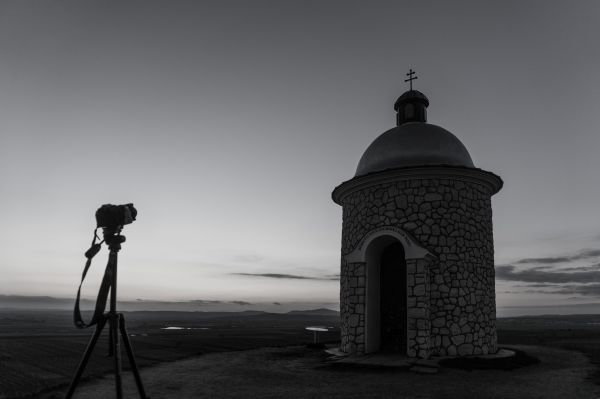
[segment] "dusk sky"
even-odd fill
[[[133,202],[139,211],[138,220],[124,229],[127,240],[120,254],[119,298],[126,299],[246,301],[252,303],[313,302],[336,308],[339,295],[341,209],[329,197],[335,185],[352,178],[362,153],[377,136],[395,125],[394,100],[407,89],[403,76],[411,67],[418,72],[414,87],[429,96],[428,120],[454,133],[466,145],[476,166],[502,176],[505,186],[493,199],[497,305],[499,315],[529,312],[532,307],[600,303],[600,19],[600,3],[596,1],[227,1],[17,1],[0,2],[0,243],[0,294],[74,297],[95,223],[94,213],[101,204]],[[106,248],[95,259],[83,296],[94,297],[106,262]],[[564,306],[565,312],[590,311],[588,307]]]

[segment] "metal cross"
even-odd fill
[[[419,78],[415,76],[413,76],[416,72],[412,70],[412,67],[409,72],[410,73],[406,73],[406,76],[409,76],[409,78],[404,80],[406,82],[410,82],[410,89],[412,92],[413,88],[413,80],[415,80]]]

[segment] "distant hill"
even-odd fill
[[[555,315],[546,315],[524,316],[505,318],[498,318],[497,323],[498,330],[516,330],[523,331],[546,330],[585,329],[599,330],[600,326],[600,314],[595,314]]]
[[[318,308],[320,309],[306,310],[294,310],[286,313],[289,315],[301,315],[322,316],[335,316],[339,315],[339,312],[334,310],[323,308]]]
[[[268,302],[252,303],[240,300],[225,301],[221,300],[160,301],[138,299],[133,301],[118,301],[118,310],[123,311],[153,311],[176,312],[244,312],[251,314],[265,312],[271,313],[308,312],[298,314],[311,315],[334,315],[339,313],[326,307],[336,308],[338,305],[334,303],[302,302]],[[61,298],[46,296],[34,296],[0,295],[0,309],[19,310],[73,310],[75,298]],[[83,310],[95,308],[95,299],[81,299],[81,306]]]
[[[241,300],[208,300],[200,299],[184,301],[166,301],[139,299],[137,300],[126,300],[118,302],[118,309],[122,311],[156,311],[179,312],[262,312],[295,315],[330,316],[339,314],[339,304],[335,303],[303,302],[260,302],[252,303]],[[545,306],[514,306],[497,308],[497,318],[502,319],[514,317],[542,315],[565,315],[600,314],[600,303],[584,303],[580,304]],[[45,296],[0,295],[0,309],[11,310],[73,310],[75,297],[65,298]],[[81,302],[81,309],[93,309],[95,305],[95,299],[84,298]]]
[[[39,310],[44,309],[72,309],[74,304],[74,299],[50,297],[51,296],[28,296],[6,295],[0,295],[0,308],[15,309],[35,309]],[[81,306],[92,308],[95,304],[91,301],[84,298],[81,302]]]

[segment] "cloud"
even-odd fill
[[[600,270],[600,263],[599,263],[592,265],[588,266],[570,267],[569,266],[568,270],[573,271],[589,271]]]
[[[577,299],[581,297],[595,297],[600,298],[600,283],[593,283],[591,284],[577,284],[555,285],[548,285],[546,289],[527,289],[520,291],[509,292],[511,293],[518,294],[524,293],[547,294],[570,295],[569,299]],[[576,294],[576,298],[572,296]]]
[[[522,288],[541,288],[556,287],[556,284],[546,283],[530,283],[528,284],[521,284],[515,285],[515,287]]]
[[[498,293],[509,294],[542,294],[565,295],[570,295],[569,299],[578,299],[585,296],[590,297],[595,297],[600,298],[600,283],[582,284],[575,284],[533,284],[529,286],[523,285],[518,287],[525,289],[510,291],[512,290],[502,291]],[[574,298],[573,295],[577,295]]]
[[[231,274],[242,276],[259,277],[263,277],[279,279],[312,279],[312,278],[304,276],[294,275],[288,274],[266,273],[233,273]]]
[[[571,258],[567,256],[562,256],[560,257],[555,257],[533,258],[528,258],[522,259],[516,262],[518,264],[535,264],[542,263],[551,264],[558,263],[567,262],[571,260]]]
[[[506,293],[515,294],[519,293],[542,294],[564,295],[584,297],[600,297],[600,264],[594,264],[594,265],[570,268],[557,271],[548,271],[541,268],[536,268],[520,270],[514,265],[500,265],[496,267],[496,276],[498,280],[515,281],[525,283],[514,285],[520,291],[506,291],[501,293]],[[565,270],[574,271],[572,272],[566,272]]]
[[[279,305],[279,306],[283,305],[279,302],[274,302],[271,304],[275,305]]]
[[[554,266],[536,266],[534,267],[533,267],[529,270],[546,270],[553,269],[556,267]]]
[[[230,301],[229,303],[234,304],[245,306],[248,305],[252,305],[252,303],[244,301],[238,300],[234,301]]]
[[[321,277],[305,276],[289,274],[269,273],[232,273],[233,275],[255,277],[262,277],[278,279],[291,279],[314,280],[338,280],[340,277],[330,277],[332,276]]]
[[[600,297],[600,283],[590,283],[592,284],[570,285],[564,286],[559,289],[556,293],[567,295],[576,295],[587,296]]]
[[[550,283],[554,284],[569,283],[587,283],[595,281],[600,281],[600,271],[597,267],[595,270],[585,271],[566,272],[560,271],[547,271],[536,269],[517,270],[517,267],[513,265],[500,265],[496,267],[496,278],[501,280],[512,281],[517,281],[533,283]]]
[[[598,257],[600,257],[600,249],[585,249],[574,255],[566,256],[550,257],[532,258],[528,258],[522,259],[516,262],[518,264],[553,264],[557,263],[570,262],[579,260],[583,260]]]

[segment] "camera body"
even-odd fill
[[[103,228],[112,229],[132,223],[136,219],[137,211],[131,202],[130,204],[118,205],[106,204],[101,206],[96,212],[95,216],[98,228],[102,227]]]

